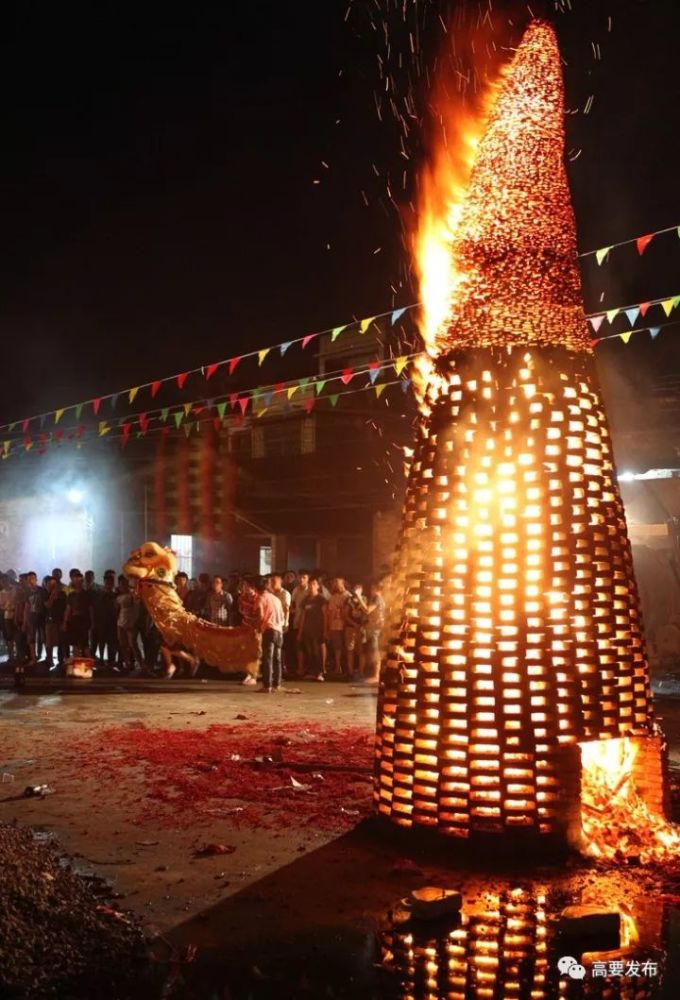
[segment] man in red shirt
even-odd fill
[[[281,653],[283,642],[283,631],[285,623],[285,614],[281,602],[267,587],[267,581],[261,578],[256,585],[260,606],[260,628],[262,635],[262,652],[261,659],[262,685],[261,692],[266,693],[277,692],[281,690],[282,663],[281,658]]]

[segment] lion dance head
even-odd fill
[[[171,549],[160,545],[152,541],[148,541],[131,553],[128,560],[123,568],[125,575],[141,580],[155,580],[169,583],[173,583],[177,570],[176,556]]]

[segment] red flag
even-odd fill
[[[221,418],[219,417],[214,417],[213,420],[213,425],[215,430],[219,430],[221,428],[222,422]]]
[[[98,415],[102,400],[101,398],[96,398],[97,399],[94,399],[92,404],[94,415]]]
[[[146,413],[140,413],[138,418],[140,427],[143,433],[146,433],[148,426],[148,418]]]
[[[651,306],[651,302],[646,302],[644,303],[640,303],[639,307],[641,315],[644,319],[648,310]]]
[[[206,367],[205,372],[205,377],[207,381],[215,374],[218,369],[219,365],[217,363],[213,363]]]
[[[163,436],[167,436],[170,432],[170,428],[168,426],[164,426],[160,429],[162,437]]]
[[[85,434],[86,430],[86,429],[85,425],[81,424],[77,427],[75,434],[76,438],[80,438]]]
[[[54,432],[54,438],[58,441],[62,440],[63,435],[63,431],[62,430],[58,430]]]
[[[237,393],[231,393],[229,396],[229,404],[232,409],[234,409],[237,403],[238,398]]]
[[[238,357],[236,358],[232,358],[229,362],[229,375],[232,375],[234,372],[242,357]]]
[[[598,343],[599,343],[601,338],[597,338],[599,339],[591,339],[590,342],[590,347],[595,348]]]
[[[315,397],[311,396],[313,397],[308,398],[303,405],[304,410],[308,413],[310,413],[314,407],[315,403]]]
[[[31,419],[27,418],[23,420],[22,425],[22,430],[25,434],[28,431],[30,420]]]
[[[121,449],[125,447],[128,441],[131,428],[131,424],[125,422],[122,426],[122,435],[120,439],[120,445]]]
[[[281,382],[277,382],[274,387],[274,391],[277,393],[283,392],[285,388],[285,383]]]
[[[306,346],[318,335],[314,333],[305,336],[302,341],[302,349],[306,348]]]
[[[642,255],[653,238],[655,234],[650,234],[639,237],[636,242],[639,255]]]
[[[160,389],[162,383],[160,379],[151,383],[151,397],[154,399]]]
[[[354,375],[354,369],[351,367],[349,367],[344,369],[340,377],[341,381],[346,385],[350,382]]]
[[[179,389],[183,389],[185,383],[188,377],[189,372],[185,372],[178,375],[176,380],[178,385]]]
[[[193,410],[194,415],[198,415],[204,411],[207,408],[203,405],[199,406],[195,406]]]
[[[249,402],[249,397],[245,396],[238,398],[238,403],[241,409],[241,414],[244,416]]]

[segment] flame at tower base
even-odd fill
[[[662,745],[654,723],[642,623],[624,512],[616,481],[611,443],[581,302],[573,216],[563,159],[563,95],[557,46],[551,27],[536,21],[529,29],[505,76],[477,154],[451,246],[454,279],[446,324],[427,348],[435,359],[423,399],[392,580],[393,613],[379,691],[374,798],[377,812],[401,826],[430,828],[459,839],[485,834],[583,845],[597,854],[592,842],[597,778],[590,741],[632,740],[655,772],[662,774]],[[649,808],[662,808],[663,794],[649,796]],[[623,755],[623,768],[633,775],[635,765]]]

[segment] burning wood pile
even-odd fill
[[[402,531],[393,574],[395,618],[391,625],[380,690],[376,744],[375,806],[380,814],[403,826],[423,825],[457,838],[489,834],[569,841],[608,859],[632,852],[646,860],[676,846],[663,817],[662,743],[654,724],[643,630],[623,506],[581,298],[574,220],[564,162],[564,105],[559,52],[552,28],[535,21],[489,96],[466,177],[453,179],[449,167],[431,175],[417,243],[424,301],[422,331],[428,356],[420,371],[421,416],[409,474]],[[633,756],[625,752],[612,789],[605,746],[631,740],[659,781],[640,807],[645,786],[636,787]]]

